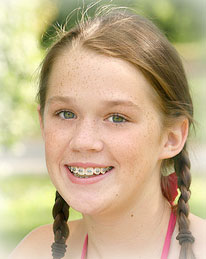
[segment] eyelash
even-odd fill
[[[113,113],[115,114],[110,114],[110,116],[108,118],[115,116],[117,116],[122,119],[124,120],[120,122],[115,122],[117,123],[113,122],[113,123],[118,124],[128,122],[128,120],[123,116],[118,113]]]
[[[74,119],[72,118],[67,118],[67,119],[60,115],[63,114],[66,112],[70,112],[68,113],[72,114],[70,113],[75,114],[73,112],[66,110],[62,110],[57,112],[54,114],[58,116],[62,119],[65,120],[70,119]]]
[[[56,111],[55,115],[60,117],[62,120],[67,120],[72,119],[75,117],[71,118],[65,118],[65,116],[63,115],[62,116],[60,115],[65,113],[65,112],[69,112],[70,114],[74,114],[73,112],[66,110],[62,110],[57,112]],[[121,124],[129,121],[123,116],[118,113],[112,113],[114,114],[110,114],[110,116],[108,118],[115,116],[117,116],[123,120],[124,121],[118,122],[111,121],[116,124]]]

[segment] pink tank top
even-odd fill
[[[166,237],[164,242],[163,251],[162,249],[161,259],[167,259],[169,251],[171,239],[175,226],[176,222],[176,216],[172,211],[170,217],[170,218],[167,231]],[[85,239],[82,252],[81,259],[86,259],[87,250],[88,242],[88,234],[87,234]]]

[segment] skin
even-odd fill
[[[115,216],[133,207],[143,191],[148,194],[147,200],[151,199],[154,193],[160,193],[159,186],[160,158],[163,141],[160,117],[149,97],[149,85],[142,75],[134,68],[123,61],[101,56],[91,53],[78,52],[73,55],[66,53],[59,58],[55,64],[49,80],[42,130],[45,142],[46,160],[49,173],[53,183],[71,206],[84,214],[94,215],[111,218],[111,214]],[[64,165],[75,161],[96,163],[114,166],[113,173],[108,177],[98,183],[86,186],[73,184],[68,179]],[[123,105],[113,107],[103,102],[117,100],[124,100],[133,102],[136,107],[130,107]],[[62,110],[72,111],[77,118],[71,119],[63,119],[55,113]],[[129,122],[113,123],[111,114],[118,113],[126,118]],[[69,97],[74,99],[74,103],[53,100],[58,97]]]
[[[44,114],[40,118],[42,133],[45,143],[46,161],[49,174],[54,185],[70,206],[83,213],[83,219],[69,223],[71,232],[68,242],[68,253],[65,258],[80,258],[81,251],[85,235],[88,233],[89,239],[87,259],[107,258],[134,258],[160,258],[171,210],[167,201],[163,198],[160,187],[160,168],[162,159],[174,156],[183,148],[188,132],[188,121],[184,118],[177,120],[170,129],[163,127],[161,114],[152,101],[153,90],[141,72],[125,61],[96,54],[90,51],[79,49],[75,51],[65,51],[57,59],[50,74]],[[71,182],[67,176],[66,164],[77,161],[99,163],[115,167],[111,174],[95,184],[85,185],[78,185]],[[45,236],[45,258],[49,258],[48,250],[53,241],[51,227],[47,226],[38,230],[29,236],[25,242],[31,244],[38,240],[37,236]],[[173,248],[169,258],[178,258],[179,246],[174,237],[171,244]],[[123,100],[133,102],[133,106],[124,104],[112,106],[104,101]],[[118,123],[114,121],[114,112],[127,119]],[[63,115],[65,110],[72,112],[72,117],[66,119]]]

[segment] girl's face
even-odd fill
[[[65,52],[55,61],[49,79],[44,115],[42,119],[42,131],[45,143],[46,162],[49,174],[54,185],[70,206],[79,211],[86,214],[98,214],[121,210],[127,206],[133,207],[139,197],[152,198],[160,187],[159,178],[162,151],[164,146],[160,115],[152,101],[152,91],[151,87],[142,74],[130,64],[122,60],[97,54],[84,50]],[[96,169],[90,171],[93,175],[86,178],[80,178],[71,173],[68,166],[86,174],[86,168],[91,167]],[[103,174],[98,174],[98,170],[105,167],[113,169]]]

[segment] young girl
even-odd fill
[[[193,121],[193,108],[186,78],[180,59],[176,51],[158,29],[150,21],[133,13],[120,9],[111,10],[79,24],[68,32],[63,32],[62,36],[49,50],[42,65],[39,90],[39,114],[42,133],[45,144],[46,162],[50,177],[57,190],[55,204],[53,210],[54,224],[43,226],[31,232],[20,244],[11,255],[12,259],[36,258],[99,259],[131,258],[140,259],[183,259],[206,258],[205,241],[206,229],[204,221],[189,213],[190,184],[191,182],[190,163],[186,147],[186,142],[189,128]],[[68,222],[69,212],[69,206],[81,212],[84,219]],[[177,205],[173,204],[177,193],[177,184],[180,192]]]

